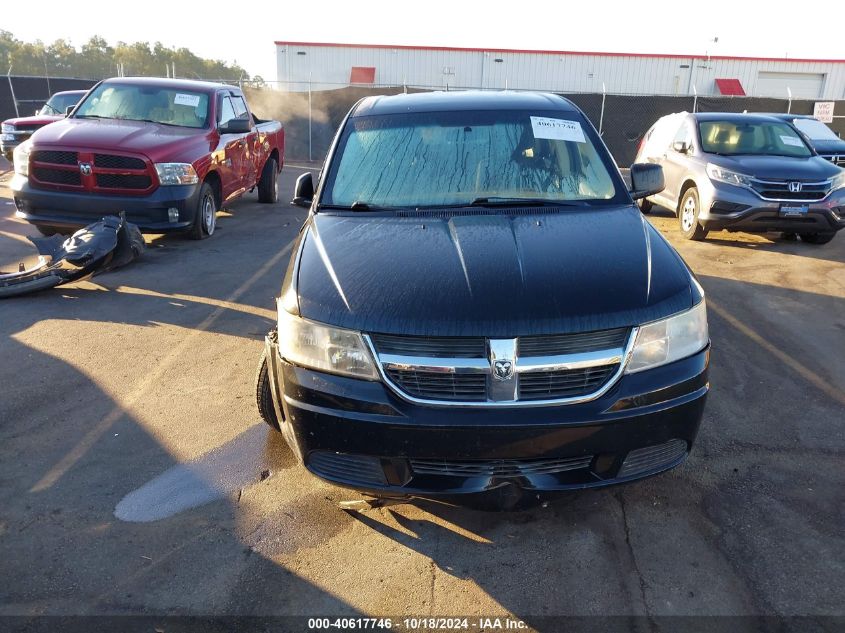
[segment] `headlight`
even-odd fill
[[[725,169],[709,162],[706,167],[707,175],[713,180],[733,185],[750,187],[752,183],[752,177],[740,173]]]
[[[0,125],[0,133],[14,133],[16,130],[14,125],[12,124],[3,123],[1,124]]]
[[[31,142],[27,140],[16,147],[13,152],[13,160],[14,170],[16,174],[27,177],[29,173],[29,163],[31,148]]]
[[[639,329],[632,353],[625,372],[632,373],[667,364],[695,354],[707,345],[709,337],[705,302],[703,298],[696,306],[689,310],[666,319],[642,326]]]
[[[278,339],[280,355],[287,360],[298,365],[330,373],[377,381],[378,376],[370,354],[359,332],[332,327],[300,318],[289,313],[279,305]]]
[[[156,163],[155,166],[158,176],[161,185],[185,185],[196,184],[198,181],[198,177],[194,169],[191,164],[183,163]]]
[[[831,179],[831,192],[839,189],[845,188],[845,168],[839,174]]]

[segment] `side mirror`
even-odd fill
[[[251,132],[252,126],[250,119],[236,118],[228,121],[222,124],[218,125],[218,130],[220,134],[245,134]]]
[[[74,105],[66,107],[64,115],[66,117],[70,115],[76,106],[72,106]]]
[[[314,196],[314,188],[312,176],[311,172],[306,172],[298,177],[296,181],[293,200],[291,201],[294,205],[306,208],[311,206]]]
[[[673,149],[677,152],[682,154],[686,154],[690,152],[690,147],[686,141],[674,141],[673,144]]]
[[[630,167],[631,189],[631,195],[633,199],[640,199],[661,192],[665,186],[663,170],[660,165],[653,163],[635,163]]]

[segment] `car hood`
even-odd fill
[[[845,155],[845,140],[812,140],[812,146],[819,154],[827,154],[832,153]]]
[[[17,126],[23,125],[28,126],[43,126],[64,119],[63,116],[36,115],[36,116],[12,118],[2,122],[5,124],[9,124]]]
[[[513,215],[506,211],[448,217],[376,217],[315,214],[306,225],[295,277],[301,315],[309,319],[361,331],[400,334],[514,337],[519,335],[588,331],[640,324],[688,309],[699,297],[683,260],[633,206],[608,209]]]
[[[779,156],[757,155],[728,156],[708,155],[708,160],[716,165],[760,179],[818,181],[824,180],[837,174],[839,169],[828,161],[818,156],[799,158]]]
[[[68,118],[57,123],[40,129],[32,138],[33,144],[38,146],[49,145],[85,149],[119,149],[126,152],[145,154],[155,161],[158,155],[172,155],[180,150],[188,140],[201,140],[208,142],[209,130],[169,126],[137,121],[102,119],[103,120]]]

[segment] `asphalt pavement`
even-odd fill
[[[0,606],[0,615],[60,615],[81,614],[513,615],[531,624],[551,615],[843,615],[845,571],[845,234],[824,247],[743,234],[717,233],[701,244],[681,241],[675,218],[659,209],[649,218],[685,257],[707,291],[712,342],[711,392],[698,441],[686,465],[669,473],[624,487],[575,493],[545,507],[517,513],[492,513],[427,504],[398,505],[357,514],[339,510],[336,503],[359,496],[315,479],[298,466],[279,436],[260,422],[253,396],[255,370],[292,244],[307,212],[288,204],[299,168],[289,164],[281,175],[281,203],[262,206],[253,192],[219,214],[217,234],[201,243],[175,237],[148,236],[145,256],[124,269],[35,295],[0,301]],[[6,174],[0,177],[0,270],[10,270],[33,253],[24,236],[37,233],[14,216]]]

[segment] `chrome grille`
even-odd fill
[[[548,371],[525,373],[520,376],[518,389],[520,400],[531,400],[573,397],[598,390],[613,374],[618,367],[617,363],[608,365],[578,369],[555,371]]]
[[[486,354],[486,343],[483,337],[433,337],[429,338],[380,334],[375,334],[371,337],[379,353],[390,354],[404,354],[431,357],[473,358],[484,358]]]
[[[520,356],[543,356],[568,354],[623,347],[629,331],[627,327],[595,332],[541,336],[520,337],[518,348]]]
[[[636,331],[629,328],[616,328],[592,332],[537,336],[508,339],[473,337],[432,337],[371,334],[366,337],[376,358],[384,381],[400,396],[411,401],[446,405],[460,403],[469,406],[505,405],[510,406],[581,402],[599,397],[611,387],[620,376],[626,355],[635,337]]]
[[[772,181],[754,180],[752,187],[763,199],[774,200],[799,201],[817,201],[826,197],[830,191],[831,184],[829,181],[815,182],[800,182],[801,187],[801,191],[796,192],[790,191],[790,183],[795,181]]]
[[[845,153],[840,155],[824,154],[820,156],[837,165],[845,167]]]
[[[462,374],[400,369],[387,369],[387,373],[391,380],[406,392],[414,397],[428,399],[464,401],[486,401],[486,376],[481,373],[466,373]]]
[[[415,475],[462,476],[484,476],[491,477],[495,476],[506,477],[551,474],[586,468],[590,466],[593,455],[568,458],[545,458],[520,460],[516,459],[500,460],[475,460],[459,461],[435,459],[410,459],[411,467]]]

